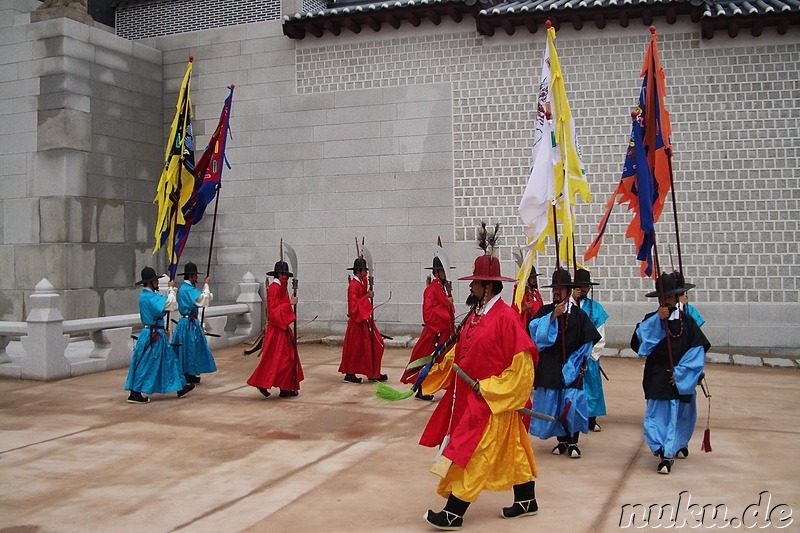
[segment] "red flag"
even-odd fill
[[[665,75],[660,65],[655,28],[651,27],[651,36],[641,73],[643,79],[639,100],[632,127],[632,131],[621,180],[612,196],[606,204],[606,212],[599,223],[598,234],[584,255],[586,261],[597,256],[615,203],[628,203],[628,209],[635,212],[626,232],[626,237],[634,240],[638,259],[642,261],[641,271],[644,278],[654,275],[650,253],[652,245],[651,233],[654,225],[660,217],[670,188],[671,158],[672,154],[670,144],[671,126],[668,112],[664,104],[664,97],[666,92]]]
[[[215,197],[221,185],[222,168],[227,162],[225,155],[226,142],[229,130],[229,124],[234,86],[230,86],[230,95],[225,100],[218,125],[211,137],[203,154],[194,168],[195,182],[192,194],[182,211],[186,223],[177,226],[175,234],[175,243],[173,247],[175,251],[175,261],[169,266],[174,278],[174,273],[187,240],[190,229],[202,219],[206,208]]]

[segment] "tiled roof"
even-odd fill
[[[598,8],[619,8],[658,4],[662,5],[691,4],[697,6],[705,4],[704,0],[510,0],[485,9],[480,11],[479,15],[499,15],[572,10]]]
[[[733,0],[727,1],[713,0],[707,2],[703,13],[703,17],[726,17],[742,15],[762,15],[792,13],[800,13],[800,1],[796,0]]]
[[[302,12],[284,16],[285,21],[331,17],[339,15],[344,15],[367,14],[398,9],[419,8],[423,8],[427,6],[440,6],[448,4],[462,4],[471,6],[477,3],[476,0],[389,0],[391,1],[371,2],[366,2],[362,3],[352,2],[343,3],[343,5],[314,12]]]

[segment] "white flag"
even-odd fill
[[[554,145],[554,136],[550,111],[550,55],[548,46],[545,52],[538,98],[536,124],[529,180],[524,191],[518,210],[520,216],[525,226],[524,232],[528,238],[528,243],[535,243],[547,226],[554,197],[554,163],[559,159],[559,154]]]

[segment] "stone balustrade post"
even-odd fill
[[[124,368],[129,365],[132,354],[130,342],[132,327],[122,327],[95,331],[89,334],[93,343],[93,347],[88,358],[106,359],[106,369],[111,369]]]
[[[47,381],[69,377],[71,373],[70,362],[65,356],[65,352],[70,336],[63,334],[63,317],[58,308],[59,296],[55,291],[53,285],[44,277],[36,286],[34,294],[30,298],[31,310],[27,317],[27,335],[20,338],[26,356],[21,362],[21,375],[22,379],[47,380]]]
[[[259,292],[260,284],[249,270],[243,277],[241,282],[239,283],[240,293],[236,300],[237,303],[244,303],[248,305],[250,311],[239,316],[234,334],[243,336],[245,338],[257,336],[261,333],[261,327],[263,308],[263,302]]]
[[[7,354],[6,348],[10,342],[11,338],[10,336],[0,335],[0,363],[5,363],[12,362],[12,358]]]

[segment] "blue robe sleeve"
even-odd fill
[[[608,314],[600,303],[594,300],[588,300],[588,309],[584,309],[590,317],[592,322],[596,329],[598,329],[605,324],[608,318]]]
[[[585,363],[587,357],[591,354],[593,343],[590,341],[583,345],[570,355],[565,365],[562,365],[562,380],[565,386],[569,386],[578,379],[581,369]]]
[[[687,314],[694,320],[698,327],[702,327],[705,322],[704,318],[700,314],[694,306],[687,304],[686,309]]]
[[[705,356],[705,351],[702,346],[691,347],[682,357],[680,361],[673,369],[673,374],[677,390],[681,394],[693,394],[704,368]]]
[[[552,312],[544,316],[538,318],[531,321],[529,328],[530,335],[536,346],[540,350],[550,347],[555,343],[558,333],[558,321],[551,321]]]
[[[657,313],[641,322],[635,333],[640,341],[638,352],[639,357],[644,357],[650,355],[655,347],[667,336],[662,322]]]

